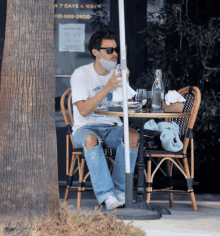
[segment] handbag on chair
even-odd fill
[[[153,150],[160,150],[162,149],[160,137],[161,133],[161,131],[151,130],[145,129],[144,132],[144,138],[145,142],[144,147],[145,145],[146,149]]]

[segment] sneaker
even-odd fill
[[[120,203],[121,202],[124,206],[125,204],[125,194],[123,193],[121,193],[117,195],[116,196]]]
[[[120,202],[115,196],[111,195],[105,200],[105,203],[107,210],[112,210],[117,208],[123,205],[124,204]]]

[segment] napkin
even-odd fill
[[[112,95],[113,93],[113,96],[112,101],[115,102],[119,102],[123,101],[123,88],[121,87],[119,87],[114,90],[113,91]],[[130,98],[134,97],[135,94],[137,94],[137,92],[131,88],[128,81],[127,80],[126,86],[127,84],[127,99],[132,99]],[[115,74],[117,75],[119,72],[118,65],[117,65]],[[120,80],[123,78],[119,77]]]
[[[176,90],[169,90],[167,94],[165,96],[165,101],[167,105],[170,105],[170,103],[185,102],[186,100],[182,95],[176,92]]]

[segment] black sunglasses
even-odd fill
[[[105,49],[107,53],[108,54],[112,54],[114,51],[118,54],[120,52],[120,48],[118,47],[114,48],[112,47],[109,47],[105,48],[99,48],[101,49]]]

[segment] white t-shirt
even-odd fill
[[[72,102],[73,106],[74,120],[74,125],[72,128],[74,134],[77,129],[85,125],[99,123],[112,124],[117,123],[119,126],[123,125],[119,117],[104,115],[99,115],[92,113],[85,117],[81,116],[75,104],[75,102],[89,99],[95,96],[98,91],[102,89],[107,83],[112,76],[113,70],[106,76],[101,76],[97,74],[94,68],[94,63],[87,64],[89,65],[82,66],[75,70],[71,77]],[[97,108],[100,108],[106,105],[112,104],[112,91],[110,91]]]

